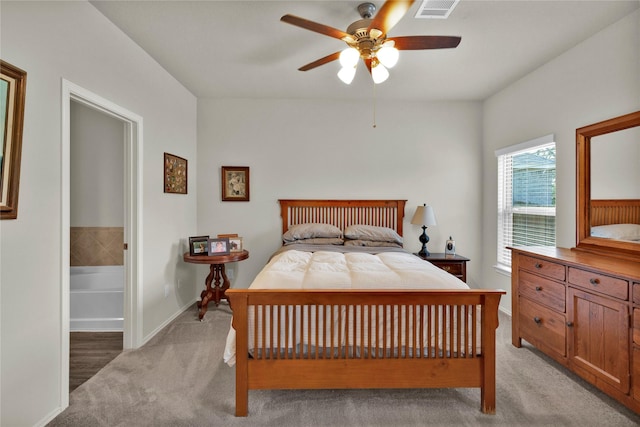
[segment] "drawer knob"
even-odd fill
[[[448,272],[450,272],[451,268],[450,266],[443,266],[442,269]]]
[[[542,291],[542,287],[541,286],[537,286],[536,285],[535,290],[538,292]]]
[[[536,269],[540,269],[542,268],[542,264],[540,263],[536,263],[535,266]]]
[[[569,327],[573,327],[574,325],[575,324],[571,321],[569,321],[565,324]]]
[[[591,278],[589,281],[591,285],[597,286],[600,282],[599,279],[595,278]]]
[[[534,317],[533,319],[536,324],[539,324],[543,321],[538,317]]]

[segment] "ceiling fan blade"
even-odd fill
[[[303,66],[298,69],[300,71],[307,71],[317,67],[333,61],[339,59],[340,53],[342,52],[336,52],[331,54]]]
[[[352,36],[345,32],[341,30],[328,26],[321,24],[302,18],[292,15],[288,14],[281,17],[281,21],[312,31],[335,38],[342,40],[346,39],[352,39]]]
[[[400,21],[414,2],[414,0],[387,0],[375,15],[369,26],[369,31],[374,28],[382,31],[383,36],[385,34]]]
[[[390,39],[395,43],[395,47],[399,50],[414,50],[431,49],[454,48],[458,46],[462,38],[458,36],[405,36],[403,37],[394,37]]]

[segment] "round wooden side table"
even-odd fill
[[[246,249],[238,252],[234,252],[224,255],[215,255],[211,256],[205,255],[199,255],[193,256],[186,252],[183,257],[185,262],[197,264],[210,264],[210,271],[205,280],[205,289],[201,294],[201,300],[196,303],[199,309],[199,318],[201,321],[208,308],[208,302],[214,301],[217,307],[222,299],[228,299],[225,292],[230,287],[230,283],[225,272],[225,264],[244,260],[249,257],[249,253]]]

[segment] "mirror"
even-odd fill
[[[576,129],[577,212],[577,240],[576,249],[634,258],[640,257],[640,240],[635,240],[635,235],[629,235],[627,226],[610,226],[614,224],[640,224],[640,170],[637,166],[640,159],[640,111]],[[624,229],[625,233],[619,234],[609,232]]]

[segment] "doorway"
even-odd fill
[[[124,135],[125,123],[119,119],[71,99],[70,118],[70,335],[69,393],[94,375],[121,352],[123,347],[124,293]]]
[[[142,310],[139,284],[143,282],[141,265],[142,253],[140,246],[142,228],[140,224],[142,201],[141,179],[142,167],[142,129],[143,123],[141,117],[89,91],[66,80],[62,80],[62,175],[61,268],[62,274],[60,358],[61,386],[61,407],[68,407],[70,340],[70,265],[71,197],[71,102],[79,104],[118,120],[123,126],[123,144],[124,148],[123,165],[123,210],[124,214],[123,229],[123,262],[124,274],[122,338],[123,349],[140,347]]]

